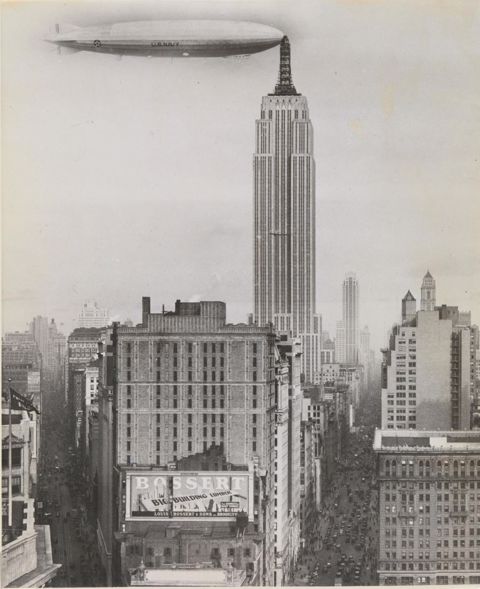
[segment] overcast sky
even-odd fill
[[[168,2],[44,2],[3,4],[3,163],[3,330],[23,329],[34,314],[53,316],[69,332],[84,300],[92,298],[118,318],[140,321],[142,295],[151,295],[153,311],[172,307],[176,298],[226,300],[229,321],[243,321],[252,309],[252,159],[255,127],[262,96],[274,90],[278,67],[278,48],[243,59],[156,59],[112,56],[85,52],[63,56],[43,40],[59,21],[84,26],[118,21],[170,18],[221,18],[250,20],[272,25],[286,32],[291,39],[294,82],[308,100],[315,137],[317,224],[317,307],[330,334],[341,315],[341,286],[345,272],[356,271],[361,287],[361,323],[370,325],[375,349],[384,343],[391,325],[399,319],[401,298],[409,288],[419,299],[421,279],[428,267],[437,281],[437,302],[458,305],[480,322],[480,3],[476,1],[370,0],[210,1]]]

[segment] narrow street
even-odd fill
[[[62,391],[57,391],[43,405],[42,460],[39,471],[39,480],[37,518],[39,522],[50,524],[53,556],[54,563],[61,563],[62,567],[53,581],[53,586],[61,587],[70,586],[105,586],[97,553],[95,531],[88,520],[85,499],[79,491],[82,487],[79,477],[79,471],[77,458],[72,448],[68,446],[69,442]]]
[[[303,551],[293,584],[298,585],[326,586],[331,585],[376,585],[376,556],[378,532],[377,525],[377,499],[375,477],[375,464],[372,449],[373,427],[361,427],[358,433],[350,434],[348,448],[343,459],[337,463],[337,469],[318,519],[312,526],[306,549]]]

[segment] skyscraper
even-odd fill
[[[435,283],[428,271],[422,285],[422,310],[415,312],[415,299],[409,290],[402,300],[402,324],[393,326],[388,347],[383,350],[382,403],[382,429],[445,429],[466,430],[470,429],[471,398],[473,398],[475,377],[474,366],[476,327],[471,325],[470,313],[460,312],[457,306],[440,305],[428,310],[423,308],[435,300]]]
[[[206,562],[214,562],[216,569],[235,569],[238,578],[234,584],[270,585],[285,584],[294,569],[299,542],[300,485],[300,424],[301,418],[300,351],[295,342],[277,338],[272,326],[226,324],[226,304],[218,301],[186,302],[176,301],[174,311],[150,312],[150,298],[142,299],[142,324],[132,327],[114,325],[103,332],[100,350],[99,389],[99,533],[103,539],[101,557],[109,579],[111,570],[124,585],[130,571],[138,567],[142,558],[151,575],[164,574],[170,564],[178,567],[176,584],[183,585],[181,576],[193,568],[201,574]],[[167,496],[171,498],[170,506],[162,499]],[[211,579],[209,585],[218,585],[217,580]]]
[[[343,321],[345,332],[345,362],[349,364],[358,364],[359,334],[359,286],[355,273],[348,273],[345,278],[343,284]]]
[[[416,300],[413,296],[409,289],[405,296],[402,300],[402,323],[406,323],[410,322],[415,319],[416,315]]]
[[[78,317],[78,328],[92,328],[90,327],[100,328],[109,325],[110,321],[108,309],[100,308],[96,302],[87,301],[83,306]]]
[[[313,374],[319,370],[319,358],[321,323],[320,316],[315,313],[315,166],[313,156],[313,132],[306,98],[297,92],[292,80],[290,64],[290,47],[288,38],[284,37],[281,44],[279,78],[274,93],[262,98],[261,114],[256,123],[256,150],[254,156],[254,314],[256,323],[260,326],[272,321],[278,331],[291,331],[293,335],[301,337],[303,348],[302,368],[306,381],[313,381]]]
[[[423,279],[421,290],[421,311],[433,311],[435,307],[436,297],[436,290],[435,281],[428,270]]]
[[[335,351],[335,362],[343,364],[346,362],[346,352],[345,329],[345,325],[343,321],[337,321],[336,326]]]

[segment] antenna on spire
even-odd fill
[[[274,95],[280,96],[283,95],[298,95],[292,80],[291,69],[290,43],[288,37],[284,36],[280,45],[280,66],[277,86],[276,84]]]

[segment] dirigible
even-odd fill
[[[45,39],[59,46],[80,51],[91,51],[124,55],[137,55],[167,57],[224,57],[238,55],[247,55],[263,51],[279,45],[284,35],[281,31],[266,25],[244,21],[210,20],[162,20],[158,21],[138,21],[87,27],[80,27],[72,25],[56,26],[56,33]]]

